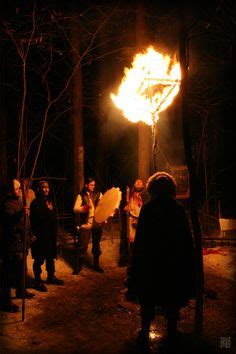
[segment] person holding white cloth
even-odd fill
[[[92,253],[94,257],[94,262],[93,269],[99,273],[103,273],[104,271],[99,264],[99,258],[101,254],[101,250],[100,243],[102,235],[102,225],[95,223],[94,218],[95,209],[102,195],[102,193],[94,189],[96,184],[94,177],[88,177],[85,181],[84,186],[82,190],[78,195],[75,202],[73,210],[75,214],[79,214],[80,218],[79,223],[76,228],[78,232],[78,262],[75,268],[73,273],[74,275],[78,274],[82,269],[85,257],[88,247],[90,236],[92,236]]]

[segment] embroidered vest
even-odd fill
[[[96,191],[94,191],[94,192],[90,194],[90,196],[94,205],[94,207],[95,209],[99,201],[100,196],[100,192]],[[82,200],[82,204],[81,206],[87,205],[91,204],[89,202],[89,198],[87,193],[83,191],[80,193]],[[81,224],[85,224],[89,221],[88,220],[89,213],[80,213],[80,226]]]

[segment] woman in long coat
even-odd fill
[[[137,288],[137,292],[141,308],[142,327],[138,339],[148,342],[150,325],[155,315],[155,306],[161,307],[166,315],[168,320],[168,334],[169,338],[175,338],[177,331],[177,322],[180,308],[187,305],[194,292],[195,265],[194,248],[190,229],[187,217],[183,208],[179,205],[175,199],[176,193],[176,186],[174,178],[170,175],[164,172],[158,172],[149,178],[147,185],[147,189],[152,199],[142,207],[140,214],[134,243],[134,247],[132,261],[132,276]]]
[[[30,205],[30,221],[32,234],[35,239],[31,246],[32,259],[34,259],[33,270],[35,277],[35,288],[39,291],[46,292],[47,288],[43,283],[41,277],[42,270],[41,267],[46,259],[46,269],[48,274],[47,281],[48,284],[63,285],[64,281],[59,279],[54,275],[55,271],[55,261],[53,260],[57,258],[56,241],[57,243],[57,228],[55,207],[51,199],[49,185],[47,181],[40,181],[37,195]]]

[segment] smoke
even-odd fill
[[[176,166],[185,164],[185,159],[183,139],[182,128],[182,121],[178,105],[178,101],[177,100],[173,102],[172,107],[161,113],[159,119],[157,123],[158,126],[157,141],[158,146],[157,151],[157,161],[158,169],[164,169],[164,167]]]

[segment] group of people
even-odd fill
[[[148,347],[150,326],[155,316],[156,307],[161,308],[167,319],[167,326],[168,338],[172,343],[178,337],[177,324],[181,307],[187,306],[190,299],[195,296],[195,251],[188,219],[183,207],[176,200],[176,183],[173,176],[165,172],[157,172],[148,179],[146,186],[146,191],[149,195],[149,201],[144,203],[144,182],[140,179],[135,180],[132,190],[127,190],[124,211],[126,215],[126,232],[128,244],[128,260],[126,285],[127,289],[126,298],[131,301],[138,300],[141,311],[141,329],[138,334],[138,340],[140,344]],[[94,258],[94,270],[103,273],[103,269],[99,266],[99,257],[101,253],[100,243],[102,232],[102,226],[97,224],[94,220],[94,211],[102,195],[95,190],[95,180],[91,178],[86,180],[84,188],[77,198],[74,207],[74,212],[80,214],[80,220],[78,228],[78,266],[73,274],[77,274],[81,271],[88,244],[90,234],[92,234],[92,251]]]
[[[191,298],[195,296],[195,254],[191,231],[186,214],[183,208],[176,200],[176,184],[174,178],[166,172],[157,172],[148,179],[146,189],[150,197],[144,204],[142,196],[144,189],[144,182],[140,179],[135,180],[131,193],[127,193],[125,211],[127,215],[127,235],[129,247],[129,260],[127,270],[127,294],[138,299],[141,311],[141,329],[138,335],[138,340],[143,344],[148,344],[150,327],[155,315],[155,308],[160,306],[167,318],[168,338],[173,339],[177,334],[177,323],[181,307],[186,306]],[[64,282],[55,276],[56,236],[55,208],[51,198],[48,182],[41,181],[36,192],[36,198],[31,202],[29,211],[30,225],[31,250],[33,261],[33,270],[35,278],[35,288],[40,291],[48,291],[41,278],[41,267],[46,259],[47,280],[48,284],[62,285]],[[18,297],[22,297],[22,291],[20,270],[22,266],[22,257],[24,216],[27,212],[22,204],[19,189],[19,182],[15,180],[3,204],[2,213],[4,240],[3,272],[4,276],[2,299],[2,308],[14,311],[15,309],[10,299],[9,265],[15,269],[16,293]],[[79,215],[79,221],[76,227],[77,237],[78,262],[72,274],[79,274],[82,269],[90,237],[92,237],[92,252],[94,259],[93,269],[100,274],[104,272],[99,263],[101,248],[102,225],[94,222],[94,213],[102,194],[95,189],[95,179],[91,177],[85,180],[84,187],[77,197],[73,209],[75,215]],[[26,292],[26,297],[31,297],[30,293]]]
[[[47,279],[46,284],[63,285],[64,281],[55,277],[55,260],[57,256],[56,247],[57,230],[56,229],[56,211],[51,196],[48,181],[40,181],[37,186],[36,195],[29,204],[29,198],[25,198],[26,203],[23,203],[23,187],[17,179],[12,179],[7,187],[1,206],[2,242],[2,280],[1,309],[7,312],[17,312],[19,309],[17,305],[12,302],[11,297],[12,282],[16,289],[16,298],[22,298],[23,296],[27,299],[31,298],[35,295],[25,289],[25,281],[27,270],[27,263],[26,261],[29,248],[31,248],[31,252],[33,260],[33,271],[35,279],[35,289],[46,293],[47,287],[41,278],[42,266],[46,261]],[[31,190],[28,197],[34,192]]]
[[[55,276],[55,261],[57,258],[57,231],[56,210],[53,201],[48,181],[39,181],[36,190],[35,198],[33,189],[26,189],[25,202],[23,205],[23,187],[17,179],[12,179],[7,187],[1,207],[2,241],[2,290],[0,307],[3,311],[10,312],[16,312],[20,309],[11,301],[11,291],[12,281],[16,291],[16,298],[22,298],[23,296],[27,299],[31,298],[35,295],[24,289],[24,279],[26,278],[27,266],[26,257],[30,247],[33,260],[34,288],[41,292],[47,292],[47,287],[41,277],[43,264],[46,263],[47,278],[46,284],[64,285],[64,281]],[[102,274],[104,271],[99,263],[99,258],[101,254],[101,250],[100,243],[102,235],[102,226],[94,222],[94,215],[95,209],[103,193],[95,191],[95,179],[89,176],[85,181],[83,189],[78,195],[75,202],[73,210],[75,215],[79,215],[79,221],[76,227],[76,231],[78,242],[76,243],[77,255],[77,261],[73,273],[76,276],[82,269],[90,238],[92,235],[92,253],[94,257],[93,270]]]

